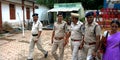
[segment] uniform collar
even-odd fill
[[[62,23],[57,22],[57,24],[61,24],[65,22],[63,21],[60,22]]]
[[[80,22],[81,21],[77,21],[76,25],[78,25]],[[74,25],[75,25],[73,22],[71,23]]]
[[[98,24],[98,23],[93,21],[91,24],[86,23],[87,26],[92,26]]]
[[[76,25],[82,24],[82,22],[81,21],[77,21]],[[72,21],[71,25],[75,25]]]
[[[80,24],[80,21],[77,21],[76,25],[77,23],[77,25]]]
[[[39,23],[38,19],[35,23],[35,21],[33,21],[34,24]]]

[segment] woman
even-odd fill
[[[103,60],[120,60],[120,31],[119,33],[118,29],[120,26],[120,24],[118,20],[113,20],[111,23],[111,29],[108,34],[107,40],[107,44],[105,53],[103,55]],[[106,32],[105,30],[104,35],[106,35],[107,31]]]

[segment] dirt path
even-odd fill
[[[29,31],[25,31],[25,37],[23,38],[21,33],[17,34],[8,34],[8,36],[4,36],[6,37],[0,39],[0,60],[26,60],[28,55],[29,44],[29,40],[31,35],[31,32]],[[42,33],[41,42],[44,42],[42,44],[43,48],[49,52],[48,58],[44,58],[44,56],[35,46],[34,56],[34,60],[54,60],[51,54],[51,46],[52,48],[51,39],[51,35],[52,31],[50,30],[44,30]],[[70,45],[67,45],[65,48],[64,60],[70,60],[71,58],[71,54]]]

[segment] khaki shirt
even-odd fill
[[[72,22],[71,25],[71,39],[80,40],[82,39],[82,34],[81,27],[83,23],[79,21],[78,21],[76,25]]]
[[[37,23],[33,22],[32,28],[32,32],[31,30],[32,34],[38,34],[38,31],[42,31],[42,27],[43,27],[42,23],[39,21],[35,22]]]
[[[62,23],[55,22],[54,24],[54,28],[53,29],[55,32],[55,36],[53,37],[64,37],[66,32],[67,32],[67,26],[65,21],[62,21]]]
[[[101,29],[99,25],[95,22],[94,21],[91,25],[85,24],[85,33],[84,37],[85,35],[84,39],[86,39],[84,41],[88,43],[96,42],[96,39],[95,34],[96,32],[96,35],[100,35],[101,33]],[[95,33],[94,34],[94,29],[97,24],[97,26],[95,30]]]

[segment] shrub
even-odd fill
[[[8,31],[8,32],[12,30],[13,30],[12,26],[13,25],[7,22],[4,22],[3,25],[3,29],[4,31]]]

